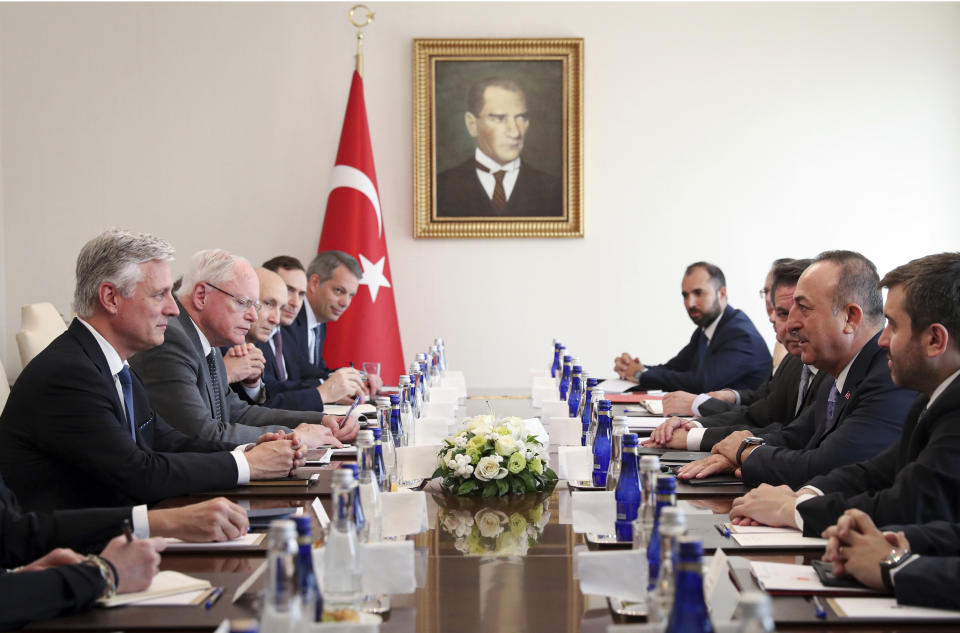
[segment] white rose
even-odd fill
[[[489,432],[492,427],[493,420],[491,416],[487,415],[474,416],[476,417],[469,418],[464,421],[466,431],[472,432],[477,435],[489,433]]]
[[[500,436],[495,442],[495,448],[498,453],[504,457],[508,457],[518,450],[519,446],[518,442],[512,436]]]
[[[497,537],[503,531],[504,527],[509,521],[507,515],[502,512],[491,510],[481,510],[475,516],[475,522],[481,536],[489,538]]]
[[[482,481],[488,481],[505,477],[508,472],[507,469],[499,466],[503,459],[500,455],[489,455],[491,456],[482,457],[477,464],[474,471],[476,478]]]

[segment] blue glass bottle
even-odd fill
[[[705,601],[701,568],[703,551],[702,544],[699,540],[689,537],[680,537],[675,598],[666,629],[666,633],[713,633],[714,629],[711,622]]]
[[[567,399],[568,403],[569,417],[573,418],[577,417],[582,396],[582,389],[581,378],[582,366],[576,363],[572,368],[570,392]]]
[[[563,364],[562,373],[559,385],[559,394],[560,400],[566,402],[570,386],[570,381],[572,365],[572,357],[568,355],[563,357]]]
[[[358,536],[358,540],[362,541],[365,530],[365,516],[361,501],[359,484],[355,489],[353,508],[354,522]],[[353,473],[354,480],[359,482],[359,468],[357,464],[343,464],[340,468],[349,470]]]
[[[655,591],[657,581],[659,574],[660,560],[659,519],[663,506],[676,506],[676,478],[671,475],[660,475],[657,479],[656,505],[653,530],[649,537],[649,541],[647,549],[647,555],[649,568],[648,583],[648,591]]]
[[[311,525],[311,517],[305,515],[294,517],[297,531],[298,554],[296,568],[301,601],[301,617],[308,622],[321,622],[323,612],[323,601],[313,564]]]
[[[587,381],[587,386],[581,408],[582,436],[582,446],[586,446],[588,431],[590,426],[593,391],[599,381],[595,378],[590,377]]]
[[[419,396],[418,397],[419,392],[417,388],[417,377],[415,373],[408,374],[410,381],[410,400],[411,410],[414,418],[419,420],[422,416],[421,412]]]
[[[379,487],[382,490],[388,474],[383,458],[381,441],[382,433],[381,429],[376,427],[372,429],[374,436],[375,447],[373,469]]]
[[[598,423],[596,433],[593,442],[593,485],[601,488],[605,487],[610,458],[612,434],[612,424],[610,414],[612,406],[610,400],[601,400],[598,406]]]
[[[396,394],[390,396],[391,408],[390,428],[393,438],[395,446],[400,446],[400,438],[403,431],[400,413],[400,395]]]
[[[561,357],[564,347],[560,341],[555,340],[554,345],[554,354],[552,364],[550,369],[552,378],[557,378],[561,370]]]
[[[615,522],[617,538],[620,541],[632,542],[633,536],[633,523],[637,518],[641,500],[637,453],[638,441],[637,434],[627,433],[622,436],[623,449],[620,473],[615,494],[617,517]]]

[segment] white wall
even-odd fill
[[[366,36],[366,96],[406,357],[423,349],[436,334],[446,337],[452,364],[465,370],[473,387],[522,385],[528,367],[547,367],[552,336],[561,336],[594,374],[606,373],[615,354],[630,349],[648,362],[664,360],[688,338],[691,328],[679,302],[679,279],[687,262],[710,259],[726,270],[731,303],[746,310],[767,334],[757,290],[769,261],[780,256],[809,256],[828,248],[862,249],[884,271],[910,258],[960,246],[960,10],[956,3],[601,4],[593,3],[370,3],[378,18]],[[259,261],[281,252],[309,259],[316,246],[350,78],[354,41],[345,4],[76,4],[0,4],[0,149],[2,264],[6,272],[4,362],[12,375],[19,366],[14,338],[21,304],[48,299],[69,314],[74,258],[83,242],[110,225],[121,225],[162,235],[178,246],[180,262],[199,247],[222,246]],[[585,238],[581,240],[416,240],[412,239],[412,39],[416,37],[502,37],[585,37]]]

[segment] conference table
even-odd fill
[[[418,587],[414,593],[390,596],[390,607],[379,629],[385,633],[552,633],[603,632],[613,623],[630,621],[612,613],[604,596],[583,596],[575,572],[575,551],[588,546],[583,534],[575,533],[569,521],[570,490],[562,479],[553,492],[497,501],[447,497],[433,481],[425,489],[431,521],[429,530],[410,537],[414,542]],[[35,623],[26,628],[33,631],[213,631],[224,618],[257,617],[262,579],[233,603],[234,592],[266,558],[264,546],[250,551],[165,552],[160,569],[173,570],[209,579],[214,586],[224,586],[223,596],[211,608],[130,606],[113,609],[96,608],[88,612]],[[844,631],[944,630],[944,625],[855,623],[837,616],[832,609],[825,620],[817,619],[807,597],[776,597],[773,601],[778,630]],[[526,544],[515,541],[501,548],[475,542],[469,545],[456,528],[456,518],[492,507],[524,517],[531,528]],[[329,482],[337,461],[319,469],[321,481],[307,489],[243,488],[219,493],[251,507],[303,506],[306,512],[316,497],[330,511]],[[708,553],[721,546],[731,555],[746,555],[749,559],[791,563],[806,562],[819,555],[806,551],[765,551],[761,553],[737,551],[713,527],[719,516],[693,515],[688,518],[689,531],[701,537]],[[501,390],[473,390],[458,415],[486,414],[492,406],[498,416],[534,417],[539,413],[524,392]],[[680,485],[679,498],[722,515],[729,510],[730,501],[743,492],[742,486],[698,488]],[[210,498],[207,494],[164,501],[165,508]],[[736,583],[752,585],[749,575],[737,574]],[[314,533],[320,528],[314,515]]]

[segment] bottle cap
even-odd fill
[[[590,387],[595,387],[598,383],[598,379],[593,377],[589,377],[588,379],[587,377],[587,386]]]
[[[691,562],[698,561],[702,558],[703,552],[702,542],[697,538],[689,536],[683,536],[678,539],[679,545],[679,560],[686,562]]]
[[[379,408],[389,408],[391,403],[389,397],[377,397],[375,400],[376,406]]]
[[[653,455],[643,455],[640,460],[640,470],[646,472],[660,472],[660,461],[659,456]]]
[[[676,478],[672,475],[660,475],[657,479],[657,494],[674,494],[676,491]]]
[[[354,476],[352,471],[348,468],[340,468],[333,471],[332,484],[336,486],[348,486],[354,483]]]
[[[399,405],[400,401],[400,396],[396,394],[394,394],[389,396],[390,405],[392,406],[395,405]]]
[[[419,362],[425,362],[427,357],[426,358],[426,354],[421,352],[416,354],[416,360]]]
[[[563,348],[563,343],[559,340],[555,338],[554,341],[554,345],[555,349],[558,349]]]
[[[374,431],[372,430],[360,430],[357,435],[356,443],[360,447],[368,447],[373,446],[374,442]],[[377,431],[380,429],[374,429]]]
[[[375,440],[380,440],[382,436],[382,431],[379,427],[374,427],[371,431],[373,435]]]
[[[610,400],[603,399],[599,401],[599,409],[602,410],[610,410],[612,406],[612,404]]]
[[[578,373],[580,373],[582,370],[582,366],[578,364],[574,364],[572,370],[573,368],[573,372]]]
[[[637,434],[633,433],[624,433],[623,436],[623,447],[638,447],[638,438]]]
[[[414,362],[409,365],[409,371],[413,374],[418,373],[420,369],[419,367],[419,363],[415,362]]]
[[[602,389],[594,389],[592,393],[593,402],[598,402],[604,399],[605,393]]]
[[[398,386],[400,386],[409,385],[411,381],[410,382],[410,377],[408,375],[400,374],[398,380]]]
[[[312,520],[310,516],[305,514],[306,515],[297,516],[293,518],[297,531],[300,536],[309,536],[311,533],[311,522]]]
[[[619,433],[625,436],[629,431],[629,427],[627,419],[625,416],[617,416],[613,418],[612,425],[613,430],[614,434]]]
[[[439,337],[435,338],[435,343],[438,348],[443,346],[444,345],[444,341],[442,337]]]
[[[274,543],[282,543],[289,539],[296,539],[296,525],[292,520],[286,519],[278,519],[270,522],[268,536],[268,540]]]
[[[565,364],[570,363],[572,363],[572,357],[569,355],[564,355],[563,358]]]
[[[339,468],[342,469],[350,470],[355,478],[357,478],[359,471],[358,465],[355,463],[350,463],[346,464],[342,464]]]
[[[684,513],[682,509],[674,506],[666,506],[661,509],[660,520],[660,527],[677,528],[685,528],[686,524],[686,521]]]

